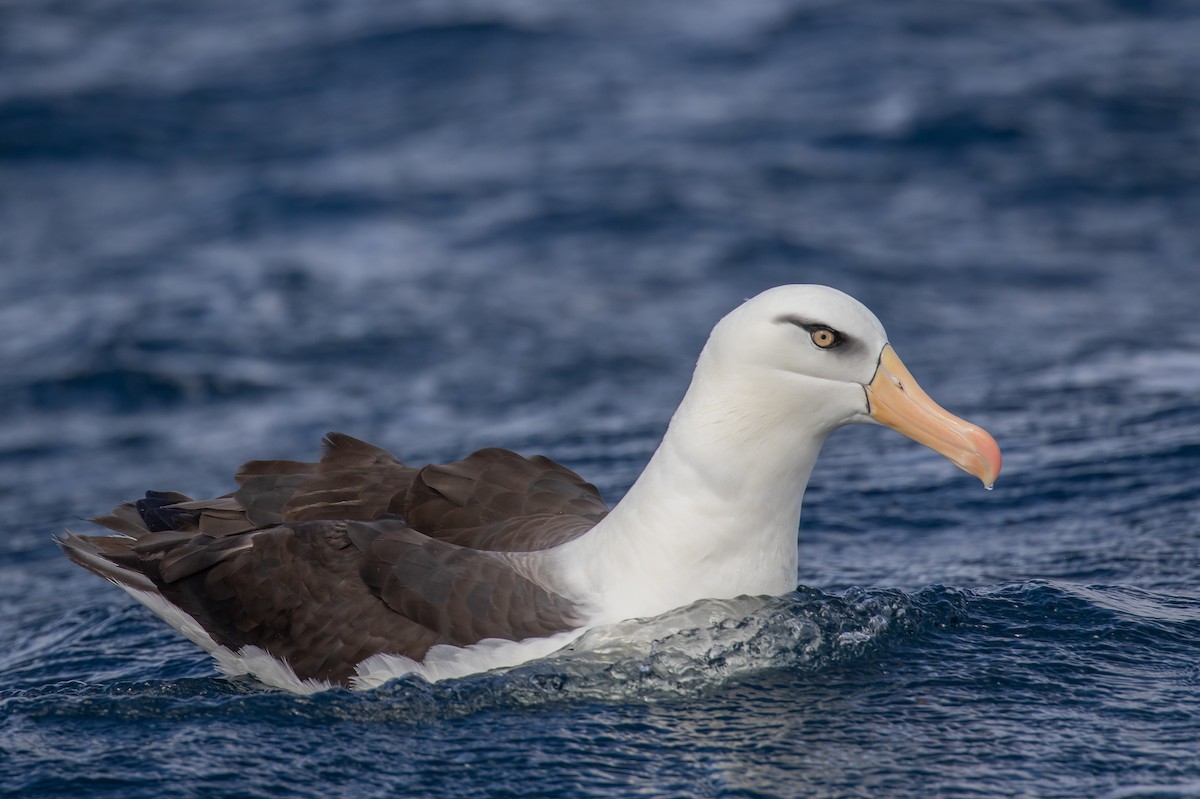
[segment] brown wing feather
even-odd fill
[[[148,509],[128,503],[93,521],[121,535],[110,537],[67,536],[59,541],[70,558],[96,573],[139,590],[155,590],[191,615],[219,643],[234,650],[253,644],[288,662],[299,676],[346,683],[358,662],[376,653],[403,654],[418,661],[435,644],[467,645],[488,637],[520,640],[566,630],[578,623],[572,603],[514,572],[499,551],[529,551],[557,545],[590,529],[608,510],[597,491],[575,473],[541,456],[527,459],[506,450],[484,449],[459,462],[416,470],[405,466],[387,451],[338,433],[327,435],[320,462],[253,461],[240,468],[236,493],[200,502],[179,494],[151,494]]]
[[[144,591],[146,586],[126,580],[122,570],[147,578],[159,594],[194,618],[216,642],[234,651],[249,645],[258,646],[291,666],[298,677],[346,684],[360,661],[379,653],[401,654],[420,662],[433,644],[469,645],[485,638],[520,640],[566,630],[578,624],[572,603],[516,574],[498,554],[461,548],[422,536],[394,518],[367,522],[302,522],[234,536],[214,537],[195,531],[144,532],[139,538],[70,536],[62,542],[68,555],[91,570]],[[104,571],[78,555],[83,546],[118,568]]]
[[[398,520],[381,520],[369,523],[350,523],[349,536],[364,555],[361,572],[366,583],[393,610],[442,634],[446,643],[465,645],[487,638],[522,639],[551,635],[578,626],[573,603],[516,573],[500,553],[468,549],[430,538],[415,531]]]
[[[330,433],[325,437],[322,458],[318,465],[286,461],[255,461],[244,465],[237,475],[241,488],[233,495],[254,526],[317,520],[370,520],[386,515],[400,515],[411,527],[431,537],[469,548],[499,551],[529,551],[557,546],[588,530],[609,511],[595,487],[570,470],[541,455],[529,459],[504,449],[483,449],[458,462],[415,469],[404,465],[387,451],[342,434]],[[236,525],[230,520],[212,520],[213,529],[229,529]]]
[[[313,474],[298,486],[293,494],[282,507],[282,519],[289,522],[328,519],[370,520],[386,513],[396,496],[405,493],[413,472],[392,455],[382,449],[342,434],[330,433],[323,440],[322,457]]]
[[[456,463],[426,466],[417,473],[399,511],[412,527],[440,540],[477,549],[501,551],[528,551],[553,547],[575,537],[594,526],[609,510],[595,487],[570,470],[543,456],[527,459],[509,450],[483,449]]]

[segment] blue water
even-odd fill
[[[245,0],[60,2],[0,2],[0,793],[17,796],[219,796],[1200,797],[1200,54],[1200,7],[1184,0],[908,1],[427,2]],[[857,296],[879,315],[905,362],[940,403],[991,430],[1005,451],[1005,474],[991,493],[935,455],[882,428],[848,428],[829,440],[805,499],[798,590],[790,596],[705,604],[628,632],[629,645],[434,685],[402,680],[377,691],[296,697],[217,677],[207,657],[115,589],[65,561],[50,536],[151,487],[211,496],[229,489],[235,465],[252,457],[311,457],[324,430],[337,429],[386,445],[409,462],[448,460],[489,444],[555,456],[619,499],[652,453],[712,323],[746,296],[784,282],[827,282]]]

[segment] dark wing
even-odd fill
[[[468,645],[489,637],[516,640],[547,636],[573,628],[582,623],[572,602],[517,573],[500,553],[469,549],[421,535],[398,520],[382,520],[348,523],[348,537],[363,555],[359,572],[364,582],[392,611],[440,634],[439,644]]]
[[[379,653],[401,654],[420,662],[432,645],[465,646],[486,638],[521,640],[571,629],[579,623],[572,603],[515,573],[499,553],[470,550],[424,536],[395,518],[370,521],[302,522],[225,536],[212,536],[194,529],[142,532],[137,537],[67,535],[59,541],[67,555],[89,570],[133,589],[154,592],[192,617],[215,642],[235,652],[248,645],[258,646],[290,665],[298,677],[346,684],[360,661]]]
[[[526,459],[505,450],[484,450],[454,464],[411,470],[385,451],[345,436],[330,434],[319,464],[278,461],[251,462],[239,472],[239,491],[214,500],[194,501],[180,494],[154,492],[95,521],[121,535],[93,537],[68,534],[59,541],[68,556],[87,569],[134,590],[152,591],[192,616],[218,644],[235,651],[252,644],[289,663],[299,677],[346,683],[360,661],[376,653],[400,654],[420,661],[434,644],[467,645],[488,637],[516,640],[553,634],[579,625],[572,602],[515,573],[499,550],[533,550],[555,545],[586,531],[608,511],[595,489],[572,472],[544,458]]]
[[[541,455],[529,459],[504,449],[483,449],[458,462],[415,469],[406,466],[384,450],[342,434],[330,433],[324,438],[322,460],[317,464],[282,461],[254,461],[243,466],[237,477],[241,488],[231,496],[245,512],[247,529],[268,524],[321,520],[371,520],[388,514],[402,517],[410,527],[431,537],[475,549],[502,551],[529,551],[553,547],[586,532],[609,512],[597,489],[574,472]]]
[[[288,663],[301,679],[312,678],[346,684],[360,661],[378,652],[396,652],[420,658],[442,637],[435,631],[388,609],[358,575],[363,555],[351,546],[344,525],[327,522],[275,528],[215,538],[195,530],[146,532],[135,538],[66,536],[58,541],[70,558],[86,568],[121,585],[157,594],[192,617],[216,643],[234,652],[253,644]]]
[[[276,460],[246,462],[237,473],[238,491],[215,499],[194,501],[174,492],[150,492],[135,505],[151,531],[187,523],[206,533],[225,535],[287,523],[347,520],[364,521],[396,515],[429,537],[475,549],[499,551],[531,551],[559,545],[587,531],[606,515],[609,509],[594,486],[569,469],[543,456],[527,458],[503,449],[483,449],[458,462],[412,469],[383,449],[342,434],[330,433],[323,440],[322,459],[317,463]],[[94,520],[119,533],[127,529],[115,515]]]
[[[426,466],[416,474],[402,503],[396,509],[414,528],[439,539],[472,548],[501,551],[531,551],[557,546],[587,531],[608,513],[608,508],[595,487],[570,470],[541,455],[528,459],[504,449],[483,449],[456,463]]]

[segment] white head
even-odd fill
[[[817,285],[786,285],[767,290],[736,308],[716,325],[701,356],[693,386],[710,386],[715,391],[701,390],[701,396],[730,398],[744,398],[730,405],[730,412],[745,415],[739,426],[743,431],[755,425],[763,435],[784,435],[783,431],[801,429],[820,440],[841,425],[859,422],[881,423],[939,452],[990,486],[1000,469],[1000,451],[989,434],[941,409],[922,391],[888,343],[886,332],[877,318],[861,303],[836,289]]]

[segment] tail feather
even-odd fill
[[[197,512],[176,507],[179,503],[191,502],[191,497],[175,492],[165,492],[147,491],[145,498],[137,501],[135,506],[147,528],[151,532],[180,529],[184,527],[195,527],[199,519]]]
[[[126,502],[114,509],[110,514],[91,518],[89,521],[117,533],[121,536],[136,538],[140,537],[148,532],[145,523],[132,502]]]
[[[153,593],[158,593],[157,589],[149,577],[132,569],[139,561],[133,550],[136,541],[130,538],[115,536],[79,536],[67,531],[61,536],[56,536],[55,540],[68,558],[89,571],[111,581],[123,588]]]

